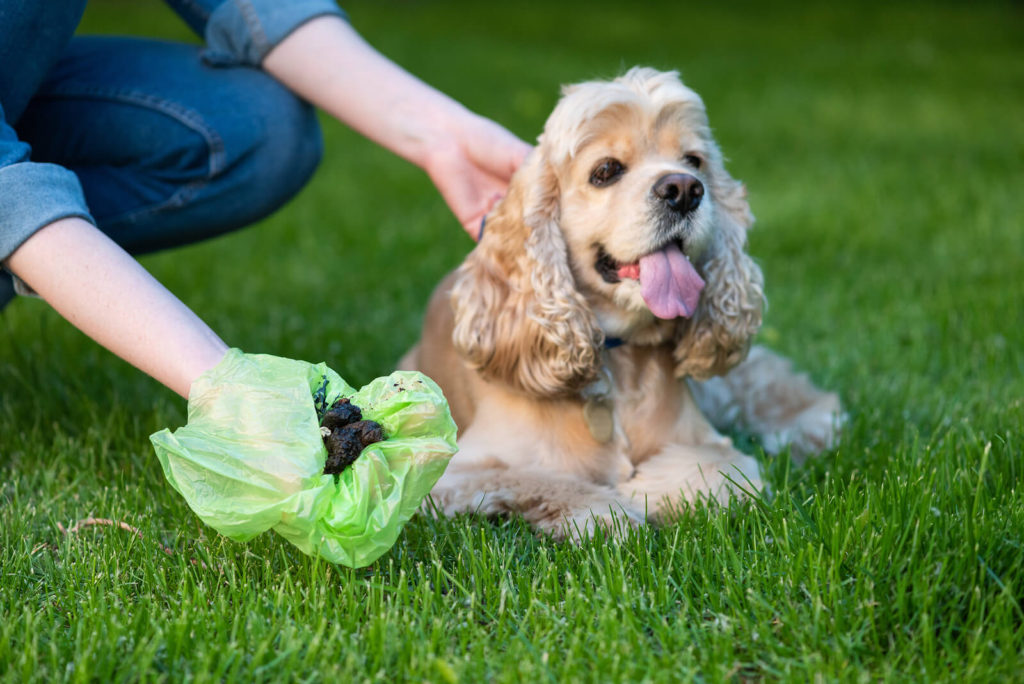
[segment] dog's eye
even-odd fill
[[[692,154],[684,154],[684,160],[688,165],[692,166],[695,170],[699,170],[702,168],[703,162],[702,158],[696,155]]]
[[[591,173],[589,181],[593,186],[598,187],[606,186],[618,180],[625,171],[625,166],[617,160],[613,159],[603,159],[595,168]]]

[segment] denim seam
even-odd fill
[[[208,172],[205,178],[192,181],[184,185],[161,203],[124,213],[106,220],[110,222],[132,220],[168,209],[182,206],[205,186],[221,170],[225,163],[224,143],[216,131],[206,125],[199,113],[175,102],[136,90],[78,86],[58,88],[36,96],[40,99],[59,99],[73,97],[85,97],[116,102],[149,109],[168,116],[201,136],[207,145]]]
[[[271,47],[269,40],[266,35],[257,12],[250,2],[246,0],[235,0],[235,4],[238,8],[243,18],[249,29],[258,54],[261,62],[263,56],[270,51]]]
[[[188,8],[201,16],[204,21],[208,21],[211,15],[211,13],[201,4],[193,0],[180,0],[183,4],[188,6]]]

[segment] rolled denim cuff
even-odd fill
[[[79,180],[74,173],[58,165],[32,162],[19,162],[0,168],[0,262],[6,259],[39,229],[59,219],[71,217],[79,217],[95,224],[88,210]]]
[[[292,0],[288,2],[277,0],[226,0],[213,11],[206,26],[206,48],[203,52],[204,61],[214,66],[250,65],[259,66],[266,55],[279,43],[301,25],[316,17],[333,14],[347,20],[345,13],[331,0]]]

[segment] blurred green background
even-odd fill
[[[736,3],[700,7],[668,2],[524,2],[498,6],[481,2],[346,2],[351,21],[371,43],[413,73],[532,142],[565,83],[616,74],[637,63],[678,71],[702,95],[733,175],[746,181],[757,222],[750,249],[765,269],[771,305],[764,340],[792,354],[830,384],[886,383],[892,371],[914,384],[926,373],[971,383],[961,364],[1012,363],[1022,321],[1016,275],[1022,243],[1019,218],[1024,128],[1020,114],[1024,73],[1020,10],[1010,3],[855,3],[847,5]],[[471,248],[423,172],[325,119],[326,156],[311,185],[283,211],[249,230],[198,246],[144,259],[144,264],[236,347],[329,363],[357,383],[386,371],[416,337],[421,310],[433,285]],[[134,373],[79,340],[36,302],[19,302],[6,313],[9,335],[26,336],[38,325],[51,340],[36,351],[21,343],[24,365],[41,369],[40,383],[116,376],[118,383],[87,381],[93,391],[161,393],[147,382],[135,389]],[[81,32],[140,34],[195,41],[195,37],[162,3],[100,0],[90,3]],[[913,347],[916,375],[896,350]],[[346,295],[353,286],[362,294],[356,302]]]

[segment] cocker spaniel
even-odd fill
[[[836,438],[839,398],[819,390],[774,353],[756,347],[745,362],[751,339],[761,324],[764,303],[762,271],[743,250],[752,218],[743,187],[726,172],[700,97],[680,82],[676,73],[636,67],[618,79],[566,87],[535,148],[488,219],[482,239],[463,264],[439,285],[430,302],[421,339],[399,365],[431,375],[444,390],[459,428],[459,450],[431,494],[443,512],[517,513],[541,530],[558,538],[587,536],[598,523],[615,532],[614,516],[632,525],[660,518],[681,502],[703,496],[720,501],[762,490],[760,465],[715,429],[736,425],[760,436],[767,451],[790,447],[798,455],[828,447]]]

